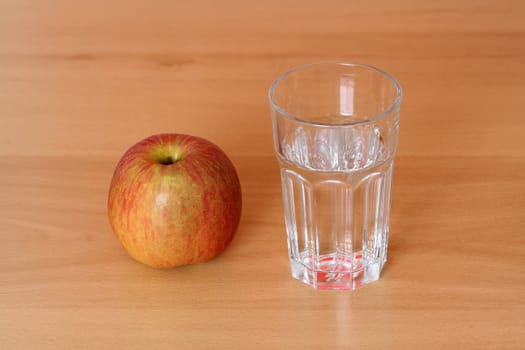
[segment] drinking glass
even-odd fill
[[[379,279],[380,273],[387,259],[392,179],[394,160],[398,141],[399,119],[402,91],[397,81],[389,74],[377,68],[365,64],[324,62],[300,66],[287,71],[274,81],[269,91],[275,150],[280,167],[289,258],[293,277],[317,289],[336,289],[351,290]]]

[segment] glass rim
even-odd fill
[[[400,106],[403,95],[402,88],[396,79],[389,73],[381,69],[371,65],[354,62],[330,61],[320,61],[296,66],[286,71],[277,77],[272,83],[269,89],[268,94],[269,101],[272,108],[288,119],[298,122],[315,126],[325,127],[334,126],[350,126],[374,122],[383,118],[391,113]],[[347,122],[338,124],[334,124],[309,121],[291,114],[286,111],[278,104],[274,100],[274,92],[277,87],[285,78],[298,71],[315,66],[319,66],[321,65],[344,66],[360,67],[372,70],[387,78],[393,85],[397,93],[395,100],[391,105],[380,113],[374,115],[362,120]]]

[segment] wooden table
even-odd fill
[[[475,1],[239,1],[14,1],[1,2],[0,20],[0,349],[514,349],[525,348],[525,201],[525,1]],[[392,73],[404,87],[400,141],[394,180],[389,261],[380,281],[352,292],[318,292],[292,279],[289,274],[278,170],[272,147],[267,90],[273,78],[294,65],[321,60],[349,60],[377,65]],[[112,171],[122,153],[137,140],[160,131],[196,134],[215,142],[228,153],[240,173],[244,199],[243,217],[235,240],[222,256],[208,263],[171,270],[153,270],[130,259],[111,233],[106,211],[106,198]]]

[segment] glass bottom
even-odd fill
[[[378,280],[382,269],[386,261],[386,256],[382,259],[367,264],[363,264],[362,257],[362,253],[358,252],[351,257],[346,257],[335,254],[321,255],[316,263],[313,258],[305,255],[301,261],[291,260],[291,271],[294,278],[316,289],[323,290],[353,290],[367,284]],[[318,266],[318,268],[313,268],[313,266]]]

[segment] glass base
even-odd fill
[[[319,258],[318,269],[312,268],[313,264],[310,264],[306,258],[304,262],[291,260],[291,271],[294,278],[318,290],[354,290],[364,285],[378,280],[382,269],[386,261],[386,259],[373,262],[366,265],[354,263],[355,269],[352,265],[352,259],[346,258],[341,258],[334,255],[327,255]]]

